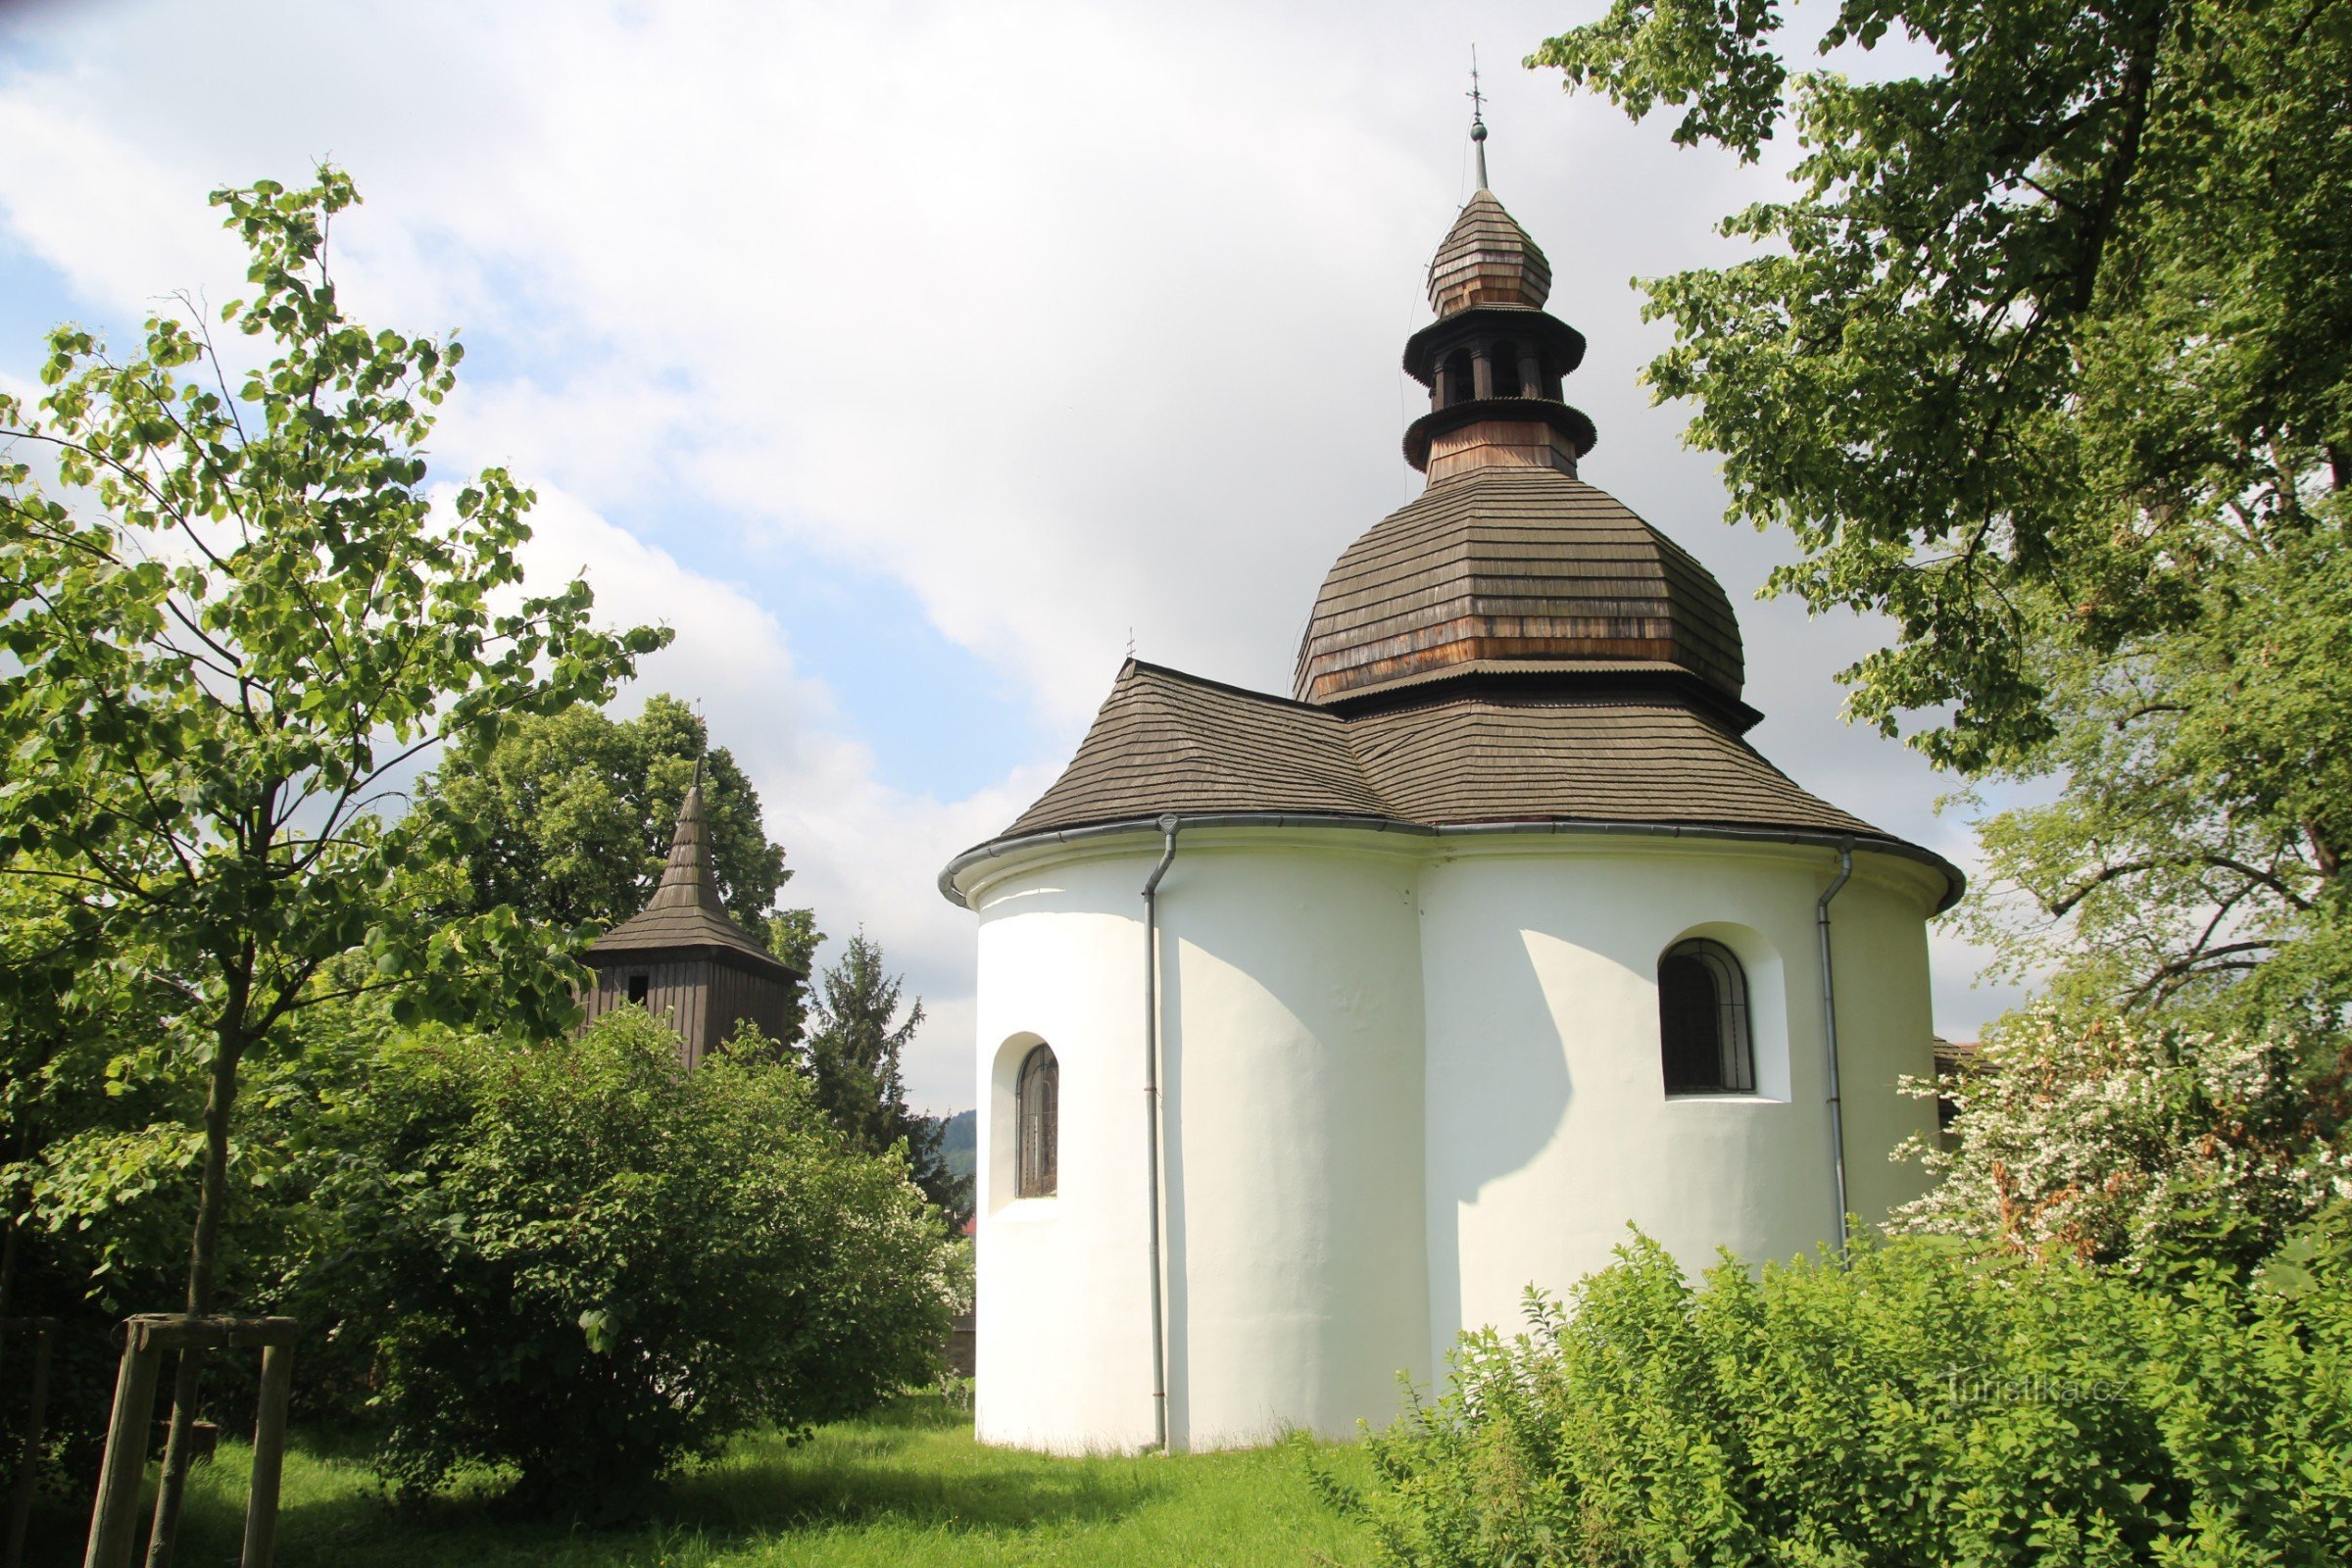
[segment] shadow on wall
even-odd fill
[[[1482,955],[1476,972],[1474,1007],[1433,1003],[1427,1070],[1428,1225],[1431,1324],[1447,1343],[1464,1310],[1460,1215],[1490,1183],[1520,1171],[1550,1144],[1564,1121],[1573,1094],[1566,1043],[1539,974],[1528,940],[1535,932],[1523,932],[1506,958],[1500,950]],[[1477,1018],[1489,1025],[1473,1034],[1447,1033],[1442,1018]]]
[[[1382,863],[1306,857],[1266,878],[1269,862],[1181,856],[1160,887],[1159,996],[1165,1126],[1165,1241],[1171,1442],[1231,1444],[1250,1429],[1250,1413],[1234,1407],[1236,1368],[1204,1359],[1230,1342],[1242,1355],[1267,1354],[1267,1338],[1233,1337],[1236,1274],[1261,1283],[1269,1322],[1319,1324],[1278,1378],[1289,1390],[1262,1409],[1267,1439],[1302,1415],[1335,1430],[1394,1413],[1396,1371],[1428,1380],[1420,1033],[1423,1009],[1418,963],[1367,962],[1367,955],[1417,942],[1418,906],[1407,871]],[[1375,1368],[1337,1347],[1394,1346]],[[1218,1314],[1219,1324],[1204,1343],[1195,1333],[1197,1312]],[[1354,901],[1345,915],[1319,919],[1336,896]],[[1191,1232],[1195,1216],[1216,1231]]]

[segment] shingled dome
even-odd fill
[[[1547,299],[1552,276],[1545,256],[1491,191],[1482,187],[1473,194],[1433,259],[1427,279],[1430,302],[1441,318],[1476,305],[1499,305],[1541,309]]]
[[[1455,674],[1550,675],[1655,672],[1688,676],[1736,705],[1744,684],[1740,634],[1728,597],[1702,564],[1606,493],[1551,468],[1494,466],[1432,484],[1420,498],[1384,519],[1342,555],[1323,584],[1300,648],[1293,691],[1299,700],[1329,703]]]

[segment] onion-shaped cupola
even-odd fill
[[[1552,276],[1543,252],[1487,186],[1484,124],[1473,122],[1480,181],[1429,267],[1429,295],[1436,318],[1407,341],[1403,368],[1430,390],[1430,409],[1405,433],[1405,457],[1430,479],[1425,495],[1371,529],[1343,555],[1324,583],[1300,648],[1294,688],[1298,699],[1350,710],[1446,701],[1473,691],[1497,700],[1557,701],[1640,688],[1671,688],[1740,731],[1760,716],[1742,703],[1743,663],[1739,626],[1726,594],[1704,566],[1617,501],[1578,479],[1578,464],[1595,442],[1592,421],[1561,399],[1561,382],[1583,361],[1584,336],[1544,310]]]

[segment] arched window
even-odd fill
[[[1661,958],[1657,972],[1665,1089],[1668,1095],[1749,1093],[1755,1088],[1745,978],[1736,956],[1719,942],[1693,938],[1674,945]]]
[[[1016,1196],[1023,1199],[1054,1196],[1057,1189],[1057,1128],[1058,1067],[1051,1047],[1040,1043],[1023,1057],[1016,1082],[1017,1156]]]

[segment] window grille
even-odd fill
[[[1040,1044],[1025,1055],[1016,1080],[1017,1154],[1016,1196],[1024,1199],[1055,1196],[1057,1189],[1057,1131],[1058,1066],[1051,1047]]]
[[[1743,972],[1731,950],[1711,940],[1693,939],[1675,944],[1659,961],[1658,988],[1664,1078],[1667,1095],[1753,1093],[1754,1079],[1747,994]]]

